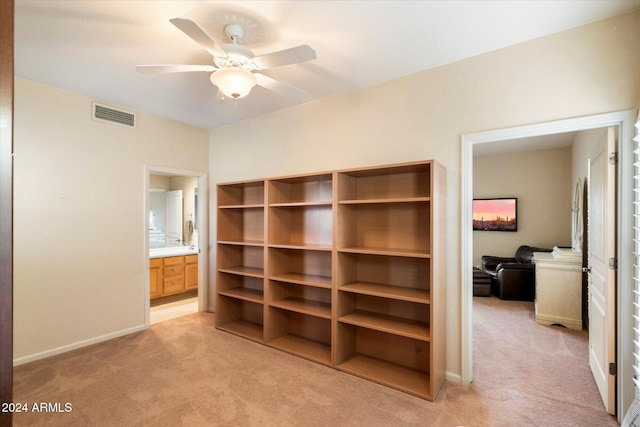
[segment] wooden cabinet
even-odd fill
[[[197,261],[198,255],[189,255],[185,256],[176,256],[150,259],[150,299],[174,295],[197,289],[198,285],[198,266]]]
[[[198,286],[198,255],[186,255],[185,258],[185,268],[184,272],[185,278],[185,291],[197,290]]]
[[[218,185],[217,323],[218,328],[261,342],[273,347],[427,399],[434,399],[444,382],[445,363],[444,274],[444,196],[445,170],[434,161],[339,171],[240,183]]]
[[[158,298],[162,296],[162,267],[162,258],[156,258],[154,259],[150,259],[150,299]]]
[[[163,296],[168,296],[184,292],[184,256],[177,256],[175,257],[169,257],[163,258]]]

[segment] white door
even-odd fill
[[[609,128],[607,135],[607,145],[594,159],[589,159],[587,185],[588,183],[588,265],[590,270],[588,292],[589,342],[589,363],[605,407],[610,414],[615,414],[615,389],[616,381],[614,365],[616,361],[615,342],[615,289],[616,285],[615,268],[615,168],[615,161],[610,162],[609,155],[615,151],[615,129]]]
[[[182,243],[182,190],[177,190],[173,191],[168,191],[165,193],[166,209],[166,246],[180,246]]]

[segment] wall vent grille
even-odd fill
[[[99,104],[94,102],[92,105],[92,118],[95,120],[119,125],[129,127],[135,127],[135,121],[136,115],[133,113]]]

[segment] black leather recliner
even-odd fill
[[[492,294],[501,299],[508,300],[533,301],[535,297],[535,265],[532,261],[534,252],[551,252],[552,249],[534,247],[523,245],[518,248],[514,257],[500,257],[488,255],[482,256],[482,269],[492,276]]]

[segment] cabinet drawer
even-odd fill
[[[184,276],[174,276],[170,277],[165,277],[163,284],[163,296],[171,295],[174,294],[184,292]]]
[[[178,256],[174,257],[169,257],[163,258],[165,267],[167,266],[180,264],[184,264],[184,256]]]
[[[186,255],[185,258],[185,263],[188,264],[197,263],[198,261],[198,255]]]
[[[174,266],[165,267],[164,270],[164,277],[174,276],[178,275],[182,275],[184,271],[184,266],[182,265],[172,265]]]

